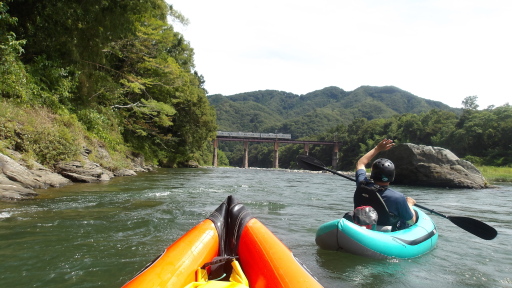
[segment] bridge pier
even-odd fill
[[[213,154],[213,158],[212,165],[213,167],[217,167],[218,165],[218,140],[216,137],[213,142],[214,149]]]
[[[334,144],[332,156],[332,166],[335,171],[337,169],[338,155],[339,147],[338,142],[335,142]]]
[[[248,161],[248,146],[249,142],[274,142],[274,149],[273,168],[279,168],[279,143],[292,144],[304,144],[304,150],[306,155],[309,155],[310,145],[334,145],[332,156],[332,166],[334,169],[337,165],[338,160],[339,142],[317,141],[310,141],[288,140],[284,140],[276,138],[272,139],[265,139],[259,138],[255,139],[251,138],[216,138],[212,141],[213,147],[214,145],[212,164],[214,167],[218,167],[218,147],[219,141],[232,141],[243,142],[244,146],[243,164],[242,168],[249,168]],[[245,134],[251,134],[250,132]]]
[[[248,168],[248,141],[245,141],[243,142],[244,146],[244,151],[243,164],[243,168]]]
[[[279,150],[279,142],[276,140],[274,143],[274,155],[273,164],[273,168],[279,168]]]

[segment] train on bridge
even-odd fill
[[[260,133],[238,132],[231,132],[217,131],[217,137],[225,137],[244,138],[248,138],[269,139],[291,139],[291,134],[269,133]]]

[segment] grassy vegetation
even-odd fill
[[[477,167],[482,173],[488,182],[512,182],[512,167],[506,167],[484,166],[477,166]]]
[[[8,150],[14,150],[20,152],[28,166],[34,161],[50,167],[61,161],[78,160],[80,152],[87,146],[92,152],[89,158],[107,168],[114,170],[130,165],[124,154],[125,148],[121,145],[113,145],[91,133],[78,121],[75,115],[64,113],[58,115],[43,107],[29,107],[12,103],[5,100],[0,100],[0,153],[9,155]],[[97,150],[100,146],[108,151],[111,158],[105,160]],[[108,133],[113,136],[117,133]]]

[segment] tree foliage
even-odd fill
[[[503,106],[483,110],[469,109],[464,109],[462,116],[450,111],[434,109],[418,114],[406,113],[393,115],[392,117],[372,119],[360,118],[355,119],[347,125],[341,124],[318,133],[310,133],[301,140],[336,141],[340,142],[339,159],[335,169],[346,170],[353,170],[358,159],[377,144],[380,140],[386,138],[393,139],[397,143],[412,143],[421,145],[438,146],[446,148],[452,151],[458,156],[474,162],[479,165],[512,166],[512,132],[512,106],[507,104]],[[296,156],[304,153],[304,144],[280,144],[279,164],[281,168],[296,168]],[[331,145],[310,145],[309,154],[317,158],[325,164],[331,166],[333,149]],[[231,151],[227,155],[231,164],[237,166],[241,166],[243,156],[240,150],[241,144],[230,143]],[[253,166],[270,168],[269,161],[273,155],[268,147],[268,152],[264,157],[265,161],[249,163]],[[249,159],[257,159],[252,153],[261,155],[261,148],[249,148]],[[309,119],[310,123],[315,123],[314,118],[303,118]],[[306,122],[296,124],[307,126]],[[317,122],[314,126],[320,127]],[[236,158],[235,162],[230,161]]]
[[[163,0],[133,1],[129,0],[103,1],[87,3],[81,0],[57,1],[15,0],[0,3],[0,55],[2,59],[0,66],[0,96],[22,105],[47,107],[60,114],[75,114],[90,132],[112,149],[125,146],[144,154],[148,160],[171,166],[196,158],[208,158],[204,147],[214,136],[216,128],[214,110],[207,100],[203,77],[194,70],[194,52],[188,41],[167,22],[168,16],[184,24],[189,20]]]
[[[397,115],[407,113],[419,114],[434,109],[456,112],[461,109],[452,108],[442,103],[421,98],[392,86],[379,87],[363,86],[349,93],[337,87],[327,87],[301,96],[286,92],[271,90],[248,92],[229,96],[213,95],[207,97],[217,112],[217,122],[220,130],[227,131],[278,132],[291,134],[295,138],[300,138],[333,128],[340,124],[348,125],[356,118],[365,118],[369,120],[380,118],[387,118]]]
[[[512,106],[507,105],[488,110],[477,110],[465,111],[463,115],[458,116],[454,113],[435,109],[418,115],[412,114],[404,114],[385,119],[376,119],[369,121],[365,119],[354,120],[348,127],[347,141],[342,146],[342,162],[338,164],[339,169],[352,169],[359,158],[376,145],[379,140],[386,138],[393,139],[398,143],[413,143],[421,145],[440,146],[453,151],[458,157],[471,159],[485,165],[506,166],[512,166],[512,157],[510,153],[512,146],[512,139],[510,133],[512,126]]]

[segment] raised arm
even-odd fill
[[[384,139],[378,143],[375,147],[359,159],[356,165],[356,170],[363,169],[365,169],[366,164],[367,164],[380,152],[386,150],[388,150],[394,146],[393,140],[389,139]]]

